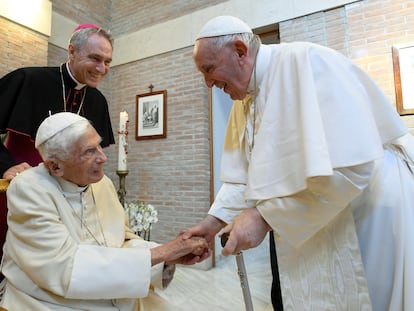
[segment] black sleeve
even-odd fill
[[[0,132],[5,133],[9,124],[10,119],[14,111],[16,103],[18,100],[20,92],[24,82],[25,76],[23,69],[18,69],[7,74],[0,79]],[[23,114],[28,111],[22,111]]]
[[[7,149],[1,141],[0,142],[0,177],[1,179],[3,175],[6,170],[13,166],[17,164]]]
[[[22,70],[18,69],[5,75],[5,76],[0,79],[0,133],[7,133],[8,122],[13,110],[14,104],[18,95],[21,86],[23,81],[23,77]],[[2,178],[4,172],[12,166],[16,165],[15,161],[10,153],[4,145],[0,139],[0,178]]]

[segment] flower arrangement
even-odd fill
[[[125,211],[128,217],[130,226],[134,233],[138,235],[146,240],[150,240],[150,232],[152,225],[158,222],[158,213],[154,206],[146,203],[142,201],[134,201],[130,202],[125,202]]]

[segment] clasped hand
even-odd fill
[[[164,244],[151,249],[152,255],[151,253],[152,265],[154,265],[160,262],[165,261],[166,265],[180,264],[187,265],[191,265],[201,261],[207,258],[210,254],[210,252],[207,241],[204,238],[195,236],[185,240],[182,236],[177,236],[175,239]]]
[[[180,234],[186,239],[196,236],[200,236],[205,238],[207,242],[211,244],[211,242],[215,235],[223,228],[222,233],[229,233],[229,237],[225,246],[222,250],[222,254],[225,256],[232,254],[238,254],[240,251],[256,247],[263,241],[266,235],[271,229],[271,228],[262,217],[259,211],[255,208],[249,208],[242,211],[239,215],[234,218],[233,222],[226,224],[217,218],[210,215],[208,215],[201,221],[192,227],[182,231]]]

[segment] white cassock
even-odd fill
[[[414,309],[414,251],[412,246],[414,235],[414,180],[413,176],[414,140],[383,93],[365,73],[344,56],[327,48],[309,43],[299,42],[267,46],[263,44],[258,53],[255,71],[250,79],[249,90],[254,103],[236,101],[229,120],[221,166],[223,184],[209,213],[229,223],[244,208],[256,206],[275,234],[284,310],[356,310],[393,311]],[[254,145],[251,137],[254,130]]]
[[[12,181],[8,189],[8,231],[4,251],[2,271],[7,280],[3,297],[0,305],[10,310],[83,310],[104,311],[115,310],[130,311],[139,309],[139,298],[148,296],[150,283],[161,288],[163,263],[151,267],[151,256],[150,249],[158,244],[145,241],[134,235],[128,227],[124,210],[118,200],[116,191],[111,181],[105,176],[101,181],[82,188],[64,180],[50,176],[44,165],[39,166],[23,172]]]

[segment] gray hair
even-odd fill
[[[80,120],[67,127],[53,136],[37,147],[39,153],[44,161],[52,159],[67,160],[73,155],[74,142],[76,142],[85,134],[90,123],[87,119],[83,120]]]
[[[261,41],[260,37],[252,33],[241,33],[237,34],[232,34],[220,36],[205,38],[209,40],[210,46],[213,50],[214,51],[216,52],[220,50],[228,44],[237,40],[240,40],[244,42],[249,48],[253,53],[257,52],[260,46],[261,42]]]
[[[114,40],[111,33],[107,31],[102,28],[84,28],[74,32],[71,37],[69,41],[69,43],[73,45],[77,50],[81,50],[87,41],[89,37],[93,34],[98,34],[104,37],[110,42],[112,48],[113,50],[113,46]]]

